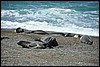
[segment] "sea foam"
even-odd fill
[[[11,28],[9,29],[14,28],[21,27],[25,29],[32,30],[40,30],[49,31],[64,32],[64,33],[66,32],[71,33],[82,34],[94,36],[99,36],[99,31],[98,27],[99,27],[98,21],[99,23],[98,11],[89,11],[83,12],[77,11],[73,9],[69,9],[55,8],[47,8],[49,9],[45,8],[47,9],[38,9],[34,11],[33,9],[29,9],[13,10],[1,10],[1,28]]]

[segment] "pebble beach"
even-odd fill
[[[54,37],[55,37],[58,43],[58,46],[51,49],[47,48],[48,49],[40,49],[28,48],[30,49],[26,48],[23,48],[17,44],[19,40],[20,42],[21,40],[28,41],[33,41],[34,38],[37,38],[47,36],[51,36],[51,35],[45,35],[30,33],[31,34],[21,33],[17,33],[13,31],[15,30],[11,29],[1,29],[1,36],[5,36],[9,37],[9,39],[5,39],[1,40],[1,66],[99,66],[99,37],[92,37],[93,41],[93,44],[91,45],[86,45],[88,44],[81,43],[79,38],[70,37],[66,37],[59,35],[52,35]]]

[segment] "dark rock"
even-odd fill
[[[87,35],[83,35],[82,37],[81,35],[80,41],[83,43],[87,44],[92,45],[93,41],[91,37]]]

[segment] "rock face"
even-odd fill
[[[17,33],[23,33],[24,31],[25,30],[19,27],[14,31]]]
[[[93,41],[91,37],[87,35],[83,35],[82,37],[81,35],[80,41],[83,43],[87,44],[92,45]]]
[[[52,37],[42,37],[34,40],[37,41],[43,42],[45,47],[54,48],[52,47],[58,46],[58,44],[56,40],[56,38]]]

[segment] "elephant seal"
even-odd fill
[[[16,43],[24,48],[29,48],[31,43],[32,42],[24,41],[18,41],[20,42]]]
[[[65,33],[65,35],[63,36],[68,37],[74,37],[75,34],[71,33]]]
[[[38,42],[36,41],[32,42],[26,41],[18,41],[20,42],[16,43],[24,48],[30,48],[31,47],[40,49],[44,49],[45,47],[42,42]]]
[[[51,32],[48,34],[53,35],[51,34],[60,35],[64,36],[65,34],[66,33],[58,32]]]
[[[49,34],[45,31],[41,30],[33,30],[35,31],[31,31],[31,33],[40,34]]]
[[[22,32],[26,33],[31,34],[29,33],[40,34],[49,34],[45,31],[41,30],[34,30],[34,31],[23,29],[20,27],[19,27],[14,31],[17,33],[24,33]]]
[[[20,27],[19,27],[14,31],[17,33],[23,33],[24,31],[25,30]]]
[[[56,40],[56,38],[52,37],[43,37],[35,39],[35,41],[39,41],[45,43],[43,45],[46,47],[52,48],[56,46],[58,46],[58,44]]]
[[[83,43],[87,44],[92,45],[93,41],[91,37],[87,35],[84,35],[80,37],[81,44],[82,43]]]

